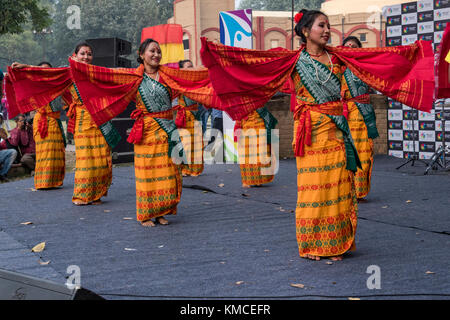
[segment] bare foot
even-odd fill
[[[169,223],[169,221],[162,217],[158,217],[157,219],[156,217],[156,222],[162,225],[168,225]]]
[[[343,259],[343,255],[338,255],[340,256],[336,256],[328,257],[333,261],[342,261]]]
[[[309,255],[311,254],[306,254],[305,257],[306,258],[313,260],[318,261],[321,259],[319,256]]]
[[[245,188],[251,188],[251,186],[247,184],[244,184],[243,182],[242,187]]]
[[[147,227],[155,227],[155,223],[151,220],[146,220],[148,221],[142,221],[141,224],[142,226]]]
[[[80,206],[87,205],[90,203],[79,200],[75,200],[73,201],[72,201],[74,205]]]

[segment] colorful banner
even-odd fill
[[[246,9],[244,10],[240,10],[224,12],[220,12],[219,16],[220,24],[220,39],[221,43],[230,46],[252,49],[253,47],[252,30],[252,9]],[[230,162],[237,163],[238,159],[237,142],[234,141],[234,128],[235,122],[223,111],[224,146],[225,161]]]
[[[165,24],[163,25],[159,25],[142,29],[141,38],[141,44],[146,38],[151,38],[159,42],[161,49],[162,53],[162,57],[161,64],[165,65],[169,63],[169,66],[177,66],[179,61],[184,59],[183,35],[182,26],[177,24]]]

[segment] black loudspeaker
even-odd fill
[[[104,298],[84,288],[78,288],[70,289],[64,285],[54,282],[33,277],[15,272],[0,269],[0,300],[105,300]]]
[[[128,142],[127,139],[134,124],[134,120],[127,118],[115,118],[111,120],[114,127],[115,127],[122,138],[112,151],[112,163],[125,163],[134,162],[134,145]]]
[[[92,46],[94,59],[93,59],[92,64],[100,66],[109,67],[131,67],[131,61],[119,56],[131,54],[131,42],[117,38],[99,38],[97,39],[87,39],[85,40],[88,44]]]
[[[111,120],[112,124],[116,128],[122,139],[121,139],[117,145],[112,151],[112,164],[121,163],[127,163],[134,162],[134,145],[126,141],[134,124],[134,120],[130,118],[132,112],[136,107],[134,102],[132,102],[128,105],[127,109],[115,118]]]
[[[122,57],[112,57],[114,56],[108,57],[95,57],[94,55],[93,63],[94,65],[111,68],[117,68],[115,67],[126,68],[131,68],[131,61]]]

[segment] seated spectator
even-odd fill
[[[9,147],[17,150],[20,158],[20,163],[31,171],[31,175],[34,174],[36,158],[35,151],[35,141],[34,141],[32,125],[26,121],[25,115],[19,115],[15,120],[17,125],[15,129],[11,130],[10,136],[7,140],[10,146]]]
[[[17,151],[13,149],[8,149],[6,141],[7,137],[7,135],[6,131],[2,128],[0,128],[0,182],[5,182],[9,181],[7,178],[7,174],[10,169],[12,164],[16,158],[17,154]]]

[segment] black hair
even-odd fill
[[[86,42],[81,42],[77,44],[74,51],[75,54],[78,54],[79,50],[83,47],[88,47],[90,48],[92,53],[93,53],[93,49],[91,45]]]
[[[302,18],[300,20],[296,25],[294,29],[296,34],[300,37],[303,42],[306,43],[306,38],[302,31],[305,28],[309,30],[311,29],[316,19],[319,15],[323,15],[326,17],[328,16],[324,13],[318,10],[311,10],[303,9],[298,12],[303,14]]]
[[[48,62],[47,61],[43,61],[41,62],[36,66],[41,66],[46,64],[47,65],[51,67],[53,66]]]
[[[341,45],[345,46],[346,43],[350,41],[356,42],[355,43],[359,46],[357,47],[362,48],[362,45],[360,41],[357,37],[353,36],[350,36],[348,37],[343,40],[343,44]]]
[[[158,41],[155,40],[151,38],[148,38],[142,42],[139,47],[138,51],[138,55],[137,62],[140,64],[144,64],[144,62],[140,56],[140,55],[144,53],[148,46],[153,42],[157,43],[159,45]]]
[[[178,63],[180,69],[183,68],[185,63],[189,62],[193,65],[192,61],[188,59],[184,60],[180,60]]]

